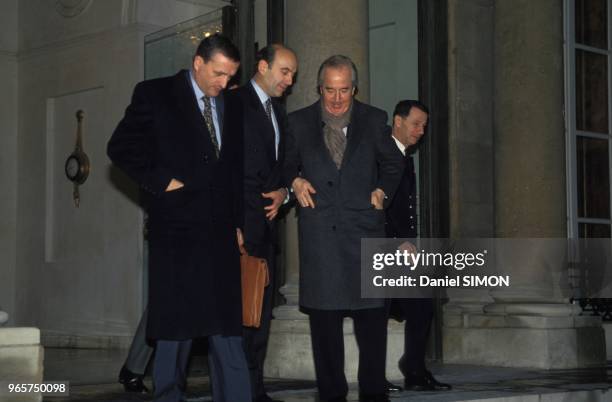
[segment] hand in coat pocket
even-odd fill
[[[385,195],[384,191],[378,188],[371,193],[371,203],[374,207],[374,208],[378,210],[382,210],[383,208],[384,201],[385,197]]]
[[[180,181],[173,178],[170,182],[165,190],[165,192],[169,192],[177,190],[183,187],[184,187],[184,183]]]

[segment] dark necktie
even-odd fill
[[[272,105],[271,100],[272,99],[268,98],[265,103],[265,108],[266,114],[269,120],[273,127],[274,127],[274,125],[272,115]],[[278,158],[278,154],[277,156],[278,150],[277,151],[278,140],[276,130],[274,130],[274,136],[275,158]]]
[[[212,142],[214,147],[216,156],[218,157],[220,148],[217,140],[215,128],[212,115],[212,110],[210,98],[211,97],[205,96],[203,97],[204,105],[203,116]]]
[[[414,162],[412,157],[407,151],[405,155],[406,167],[406,173],[413,177],[414,174]]]
[[[272,99],[268,98],[265,103],[265,108],[268,119],[269,117],[270,122],[272,122],[272,107],[271,100]]]

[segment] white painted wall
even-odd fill
[[[267,0],[254,0],[254,41],[259,44],[259,50],[267,45]]]

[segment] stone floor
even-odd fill
[[[514,402],[587,402],[612,401],[612,366],[604,370],[557,370],[553,371],[472,366],[431,364],[432,370],[440,380],[453,384],[454,390],[446,392],[403,392],[392,395],[392,402],[412,401],[440,402],[463,401]],[[45,350],[45,381],[70,381],[70,397],[45,397],[43,401],[54,402],[64,401],[119,402],[150,401],[150,395],[124,393],[121,385],[116,382],[116,376],[125,355],[125,350],[49,349]],[[312,381],[268,379],[268,388],[271,395],[286,402],[297,402],[316,401],[315,385]],[[195,356],[190,371],[187,396],[189,402],[211,401],[204,356]],[[352,383],[349,401],[358,401],[356,385]],[[145,382],[150,385],[150,377]]]

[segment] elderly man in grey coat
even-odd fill
[[[360,298],[360,240],[369,237],[384,237],[384,208],[400,181],[404,166],[402,158],[389,136],[384,134],[387,117],[385,112],[353,99],[357,89],[357,71],[353,62],[345,56],[335,55],[324,61],[319,70],[318,83],[320,98],[316,103],[289,115],[289,130],[286,149],[285,182],[291,187],[299,204],[300,294],[300,309],[309,315],[316,375],[320,399],[328,401],[346,401],[348,389],[344,368],[343,319],[350,316],[353,320],[356,339],[360,350],[358,376],[360,391],[360,401],[387,401],[385,373],[386,335],[386,315],[383,300]]]

